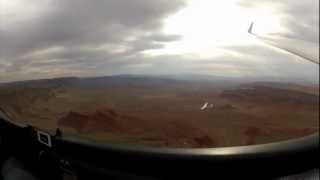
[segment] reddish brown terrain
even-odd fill
[[[141,144],[154,146],[185,147],[212,147],[259,144],[301,137],[318,131],[319,121],[319,85],[311,84],[299,84],[283,82],[259,82],[251,83],[227,80],[180,80],[172,78],[121,76],[114,76],[110,77],[90,78],[66,78],[47,80],[28,81],[4,84],[0,84],[0,104],[15,120],[53,131],[59,127],[65,135],[69,135],[92,139],[103,142]]]

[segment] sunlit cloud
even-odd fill
[[[219,55],[224,52],[216,47],[227,45],[243,45],[252,44],[252,37],[249,36],[247,32],[250,22],[255,21],[258,25],[255,29],[255,31],[262,35],[270,33],[281,32],[285,28],[281,26],[280,18],[273,14],[275,10],[272,6],[257,7],[249,10],[247,9],[241,8],[237,5],[238,0],[219,1],[219,3],[211,0],[200,0],[196,1],[187,1],[188,5],[184,8],[166,19],[164,24],[164,32],[168,34],[178,34],[183,37],[180,41],[172,43],[166,43],[164,49],[149,51],[147,53],[158,54],[196,54],[200,56],[214,57]]]

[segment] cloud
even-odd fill
[[[286,54],[276,52],[258,43],[244,43],[238,46],[232,45],[222,48],[220,56],[202,58],[195,56],[188,56],[184,54],[171,55],[165,54],[154,56],[144,53],[150,50],[156,50],[163,49],[165,44],[175,43],[185,38],[180,34],[167,34],[163,32],[164,22],[168,16],[176,13],[186,6],[186,2],[182,0],[161,1],[157,0],[110,0],[106,1],[94,0],[2,0],[4,6],[0,6],[0,81],[8,81],[66,76],[93,76],[119,74],[159,74],[182,73],[194,73],[239,76],[244,75],[256,76],[273,75],[285,76],[298,75],[309,77],[306,72],[315,72],[320,71],[300,62]],[[318,43],[319,8],[314,1],[287,0],[270,4],[270,1],[259,1],[240,0],[239,5],[244,9],[260,6],[266,6],[274,8],[281,18],[282,25],[290,31],[280,32],[280,35],[302,39],[314,43]],[[213,47],[212,51],[218,50]]]
[[[5,26],[0,26],[1,32],[1,47],[3,51],[1,55],[5,55],[9,56],[16,55],[20,55],[41,48],[48,48],[57,45],[69,47],[88,45],[94,46],[102,44],[106,42],[111,43],[123,43],[127,38],[143,36],[147,32],[153,32],[158,29],[162,24],[162,19],[183,6],[183,2],[175,0],[165,3],[161,1],[151,0],[126,1],[122,0],[98,1],[72,0],[65,1],[61,0],[57,0],[47,4],[43,8],[48,9],[46,13],[41,14],[37,17],[11,25]],[[28,2],[32,4],[37,2]]]
[[[125,57],[146,50],[151,49],[162,48],[161,42],[173,41],[180,38],[175,35],[165,35],[160,31],[163,23],[163,19],[184,6],[184,2],[177,0],[168,1],[146,0],[137,0],[133,1],[119,0],[100,1],[72,0],[58,0],[56,1],[17,1],[16,5],[13,3],[8,10],[0,8],[2,10],[0,25],[0,59],[10,64],[9,68],[5,67],[7,73],[21,70],[33,66],[33,69],[40,65],[48,64],[57,65],[73,65],[77,66],[80,64],[88,65],[91,63],[102,61],[108,61],[113,58],[121,56]],[[60,46],[59,50],[51,51]],[[24,12],[22,6],[27,6]],[[0,63],[0,68],[5,68]],[[15,12],[16,7],[16,11],[23,10],[20,12]],[[10,1],[6,2],[10,5]],[[59,59],[55,61],[52,59]]]

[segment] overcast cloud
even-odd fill
[[[229,44],[222,47],[213,47],[213,51],[220,49],[221,55],[205,58],[180,54],[168,55],[170,54],[151,55],[144,53],[153,50],[161,50],[168,44],[178,42],[186,37],[178,33],[170,34],[163,32],[164,23],[167,18],[186,8],[187,3],[182,0],[170,0],[166,1],[154,0],[89,0],[0,0],[0,82],[9,81],[67,76],[94,76],[118,74],[151,74],[192,73],[233,76],[296,76],[315,80],[320,67],[293,56],[268,47],[262,43],[251,40],[241,45]],[[274,10],[273,15],[278,15],[285,30],[274,34],[310,42],[311,46],[319,46],[319,1],[311,0],[283,0],[278,2],[263,0],[256,1],[240,0],[235,5],[244,11],[249,11],[262,6]],[[207,22],[212,23],[209,16]]]

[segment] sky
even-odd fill
[[[318,81],[319,66],[311,63],[293,55],[268,45],[246,32],[250,24],[254,21],[254,32],[262,36],[278,37],[290,39],[289,45],[295,45],[300,51],[306,51],[318,57],[319,39],[319,0],[281,0],[277,1],[265,0],[162,0],[89,0],[0,0],[0,82],[71,76],[85,77],[90,76],[100,76],[122,74],[201,74],[236,77],[292,77],[314,81]]]

